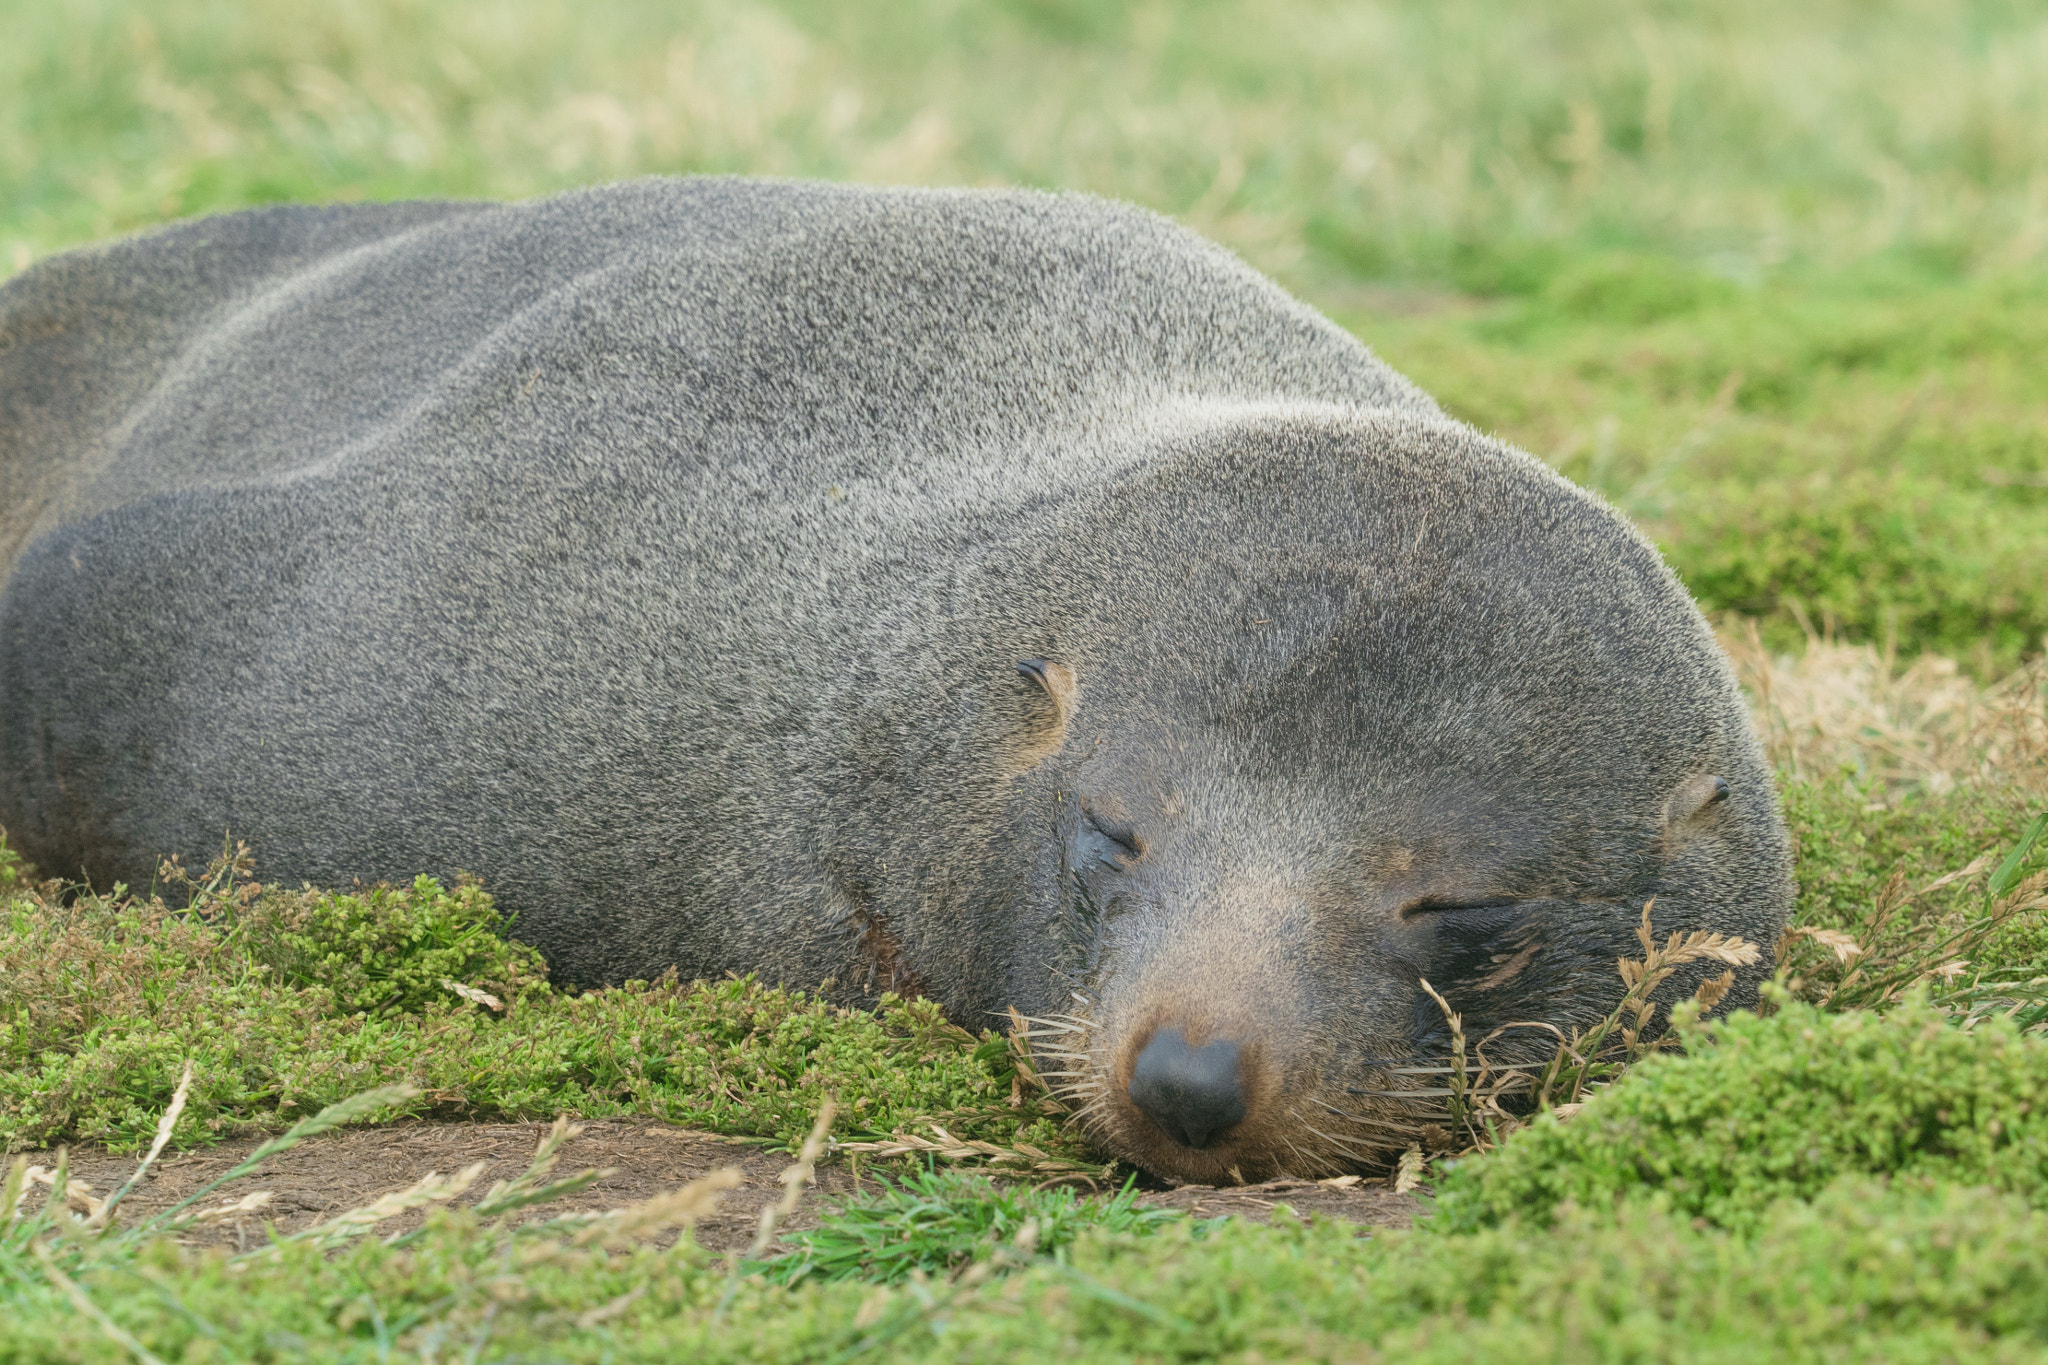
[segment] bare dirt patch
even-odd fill
[[[263,1244],[266,1223],[281,1233],[295,1232],[416,1182],[431,1171],[447,1175],[479,1160],[491,1163],[479,1181],[454,1204],[473,1204],[497,1179],[509,1179],[524,1171],[548,1125],[412,1122],[344,1130],[317,1137],[270,1159],[261,1169],[201,1201],[204,1207],[226,1202],[258,1189],[274,1195],[261,1213],[190,1230],[187,1240],[248,1248]],[[591,1167],[611,1170],[602,1180],[535,1210],[537,1216],[621,1207],[664,1194],[722,1167],[737,1167],[745,1178],[696,1229],[698,1243],[715,1250],[743,1249],[753,1237],[762,1208],[782,1197],[780,1177],[791,1157],[749,1142],[646,1122],[592,1121],[562,1147],[553,1175],[557,1179]],[[1190,1186],[1143,1195],[1142,1203],[1183,1209],[1200,1218],[1228,1214],[1266,1222],[1281,1202],[1303,1215],[1395,1227],[1408,1226],[1421,1206],[1412,1194],[1394,1194],[1382,1181],[1345,1188],[1286,1180],[1238,1188]],[[120,1207],[120,1221],[129,1226],[174,1204],[244,1159],[261,1141],[251,1138],[160,1160]],[[84,1146],[70,1152],[70,1175],[103,1199],[132,1175],[138,1157]],[[784,1232],[812,1227],[833,1199],[855,1193],[854,1173],[843,1163],[826,1162]],[[410,1229],[424,1216],[417,1210],[378,1225],[380,1236]],[[29,1163],[54,1168],[55,1152],[29,1152]]]

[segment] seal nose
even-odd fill
[[[1243,1121],[1246,1111],[1237,1076],[1240,1044],[1219,1039],[1199,1049],[1190,1048],[1179,1030],[1160,1029],[1137,1056],[1128,1093],[1133,1103],[1169,1136],[1191,1148],[1202,1149],[1213,1134]]]

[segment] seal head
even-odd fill
[[[1718,645],[1656,552],[1609,509],[1522,455],[1444,421],[1298,411],[1236,414],[1166,444],[1151,474],[1078,514],[1022,579],[1042,626],[1021,676],[1036,694],[1010,698],[1028,768],[1010,781],[1011,838],[1035,852],[1010,954],[1010,997],[1041,999],[1048,1051],[1064,1065],[1060,1087],[1109,1148],[1173,1178],[1207,1181],[1324,1174],[1382,1162],[1438,1113],[1450,1041],[1443,999],[1495,1065],[1550,1055],[1558,1034],[1601,1018],[1620,993],[1615,959],[1640,953],[1635,930],[1653,897],[1655,929],[1729,933],[1769,950],[1790,900],[1789,857],[1767,770]],[[1681,972],[1659,995],[1674,1000],[1708,974],[1707,963]],[[1762,965],[1744,970],[1726,1005],[1752,1001]]]

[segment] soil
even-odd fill
[[[273,1157],[259,1171],[207,1196],[197,1207],[217,1207],[260,1189],[274,1196],[261,1211],[189,1230],[186,1241],[246,1248],[263,1244],[266,1223],[292,1233],[414,1183],[430,1171],[447,1175],[479,1160],[491,1164],[456,1205],[474,1203],[498,1179],[511,1179],[524,1171],[548,1125],[408,1122],[327,1133]],[[553,1175],[557,1179],[594,1167],[610,1172],[582,1191],[539,1206],[536,1215],[617,1208],[666,1193],[722,1167],[737,1167],[745,1178],[696,1229],[698,1243],[715,1250],[743,1249],[752,1241],[762,1208],[782,1197],[781,1175],[792,1159],[751,1142],[646,1122],[592,1121],[562,1147]],[[1225,1188],[1188,1186],[1146,1193],[1140,1202],[1183,1209],[1198,1217],[1229,1215],[1265,1222],[1282,1203],[1305,1217],[1332,1217],[1374,1226],[1406,1227],[1422,1206],[1414,1194],[1395,1194],[1384,1180],[1351,1185],[1280,1180],[1260,1185]],[[245,1158],[261,1141],[251,1138],[161,1159],[120,1205],[119,1221],[129,1226],[179,1201]],[[70,1178],[102,1200],[130,1177],[139,1157],[83,1146],[70,1152]],[[816,1225],[823,1206],[854,1191],[854,1176],[844,1163],[827,1161],[818,1166],[816,1183],[781,1229],[796,1232]],[[425,1215],[416,1210],[377,1225],[380,1236],[408,1230]],[[55,1168],[55,1152],[28,1152],[29,1164]]]

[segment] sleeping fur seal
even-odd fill
[[[710,179],[645,181],[518,205],[443,203],[253,210],[49,259],[0,290],[0,822],[48,873],[146,884],[160,854],[202,858],[228,827],[254,844],[267,879],[332,883],[476,870],[565,982],[746,970],[853,998],[920,990],[972,1025],[1005,1007],[1066,1019],[1067,1088],[1109,1148],[1184,1179],[1340,1170],[1383,1155],[1403,1061],[1442,1049],[1441,990],[1475,1036],[1504,1021],[1582,1022],[1609,1009],[1646,899],[1661,931],[1709,929],[1773,943],[1791,898],[1787,840],[1746,711],[1706,624],[1650,544],[1589,493],[1452,419],[1360,344],[1225,253],[1151,214],[1084,196],[892,190]]]

